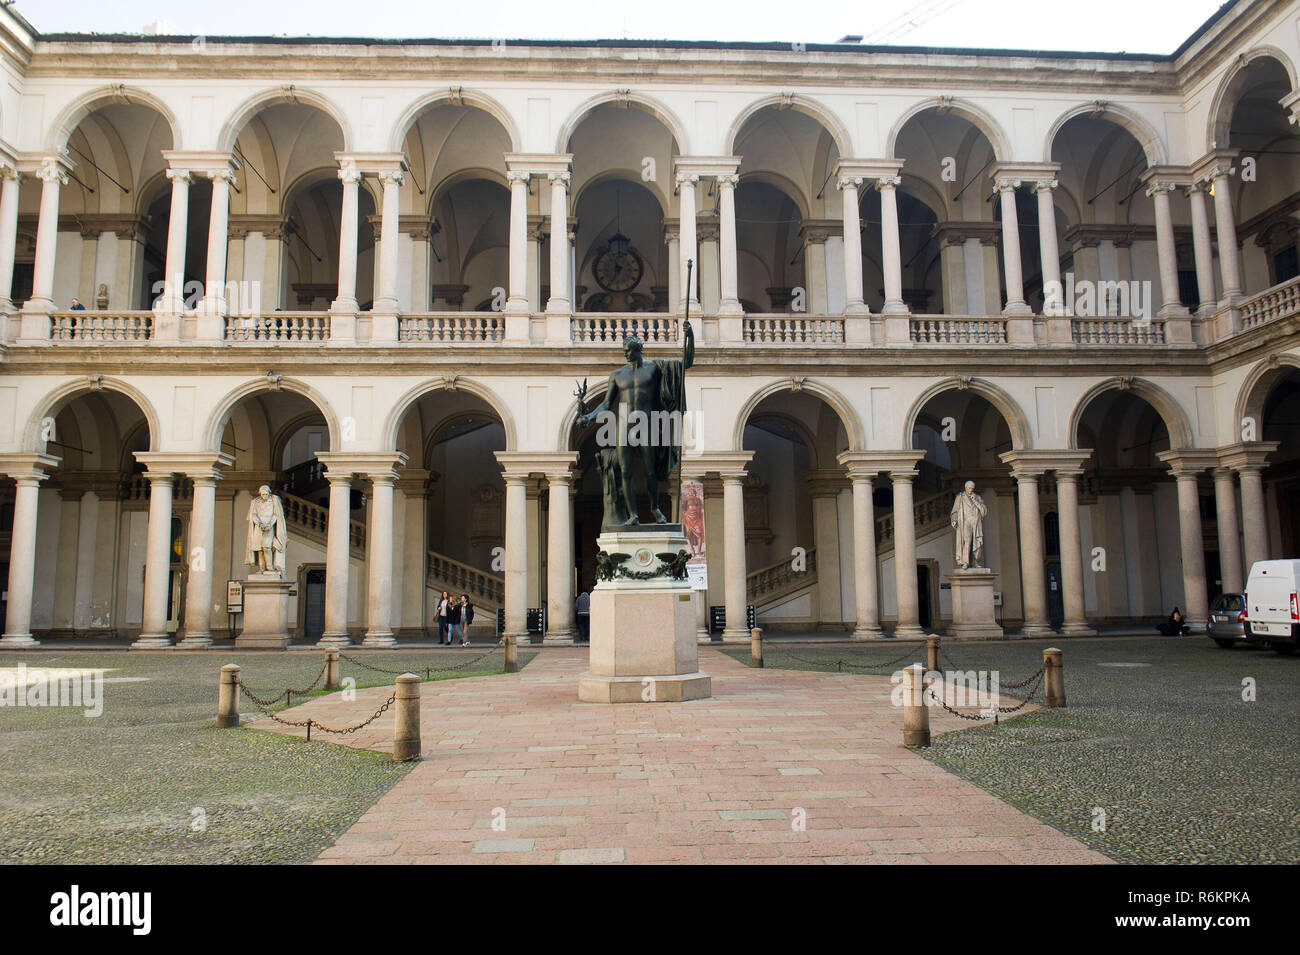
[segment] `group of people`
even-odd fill
[[[462,646],[469,646],[467,634],[468,628],[473,622],[474,608],[467,595],[462,594],[458,600],[450,596],[447,591],[443,591],[438,604],[436,613],[438,621],[440,644],[452,645],[458,629]]]

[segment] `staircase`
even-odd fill
[[[795,599],[814,589],[817,583],[816,548],[807,551],[807,568],[801,572],[793,571],[790,557],[747,575],[747,601],[760,613]],[[949,530],[952,491],[941,491],[914,503],[913,514],[917,545],[921,544]],[[882,560],[894,551],[894,516],[891,512],[876,519],[877,558]]]
[[[493,617],[504,602],[504,578],[477,569],[436,552],[428,551],[426,559],[426,588],[438,595],[444,590],[457,594],[468,594],[479,613]],[[289,533],[325,549],[327,541],[329,508],[280,491]],[[364,561],[366,554],[366,528],[364,522],[349,520],[349,551],[353,560]]]

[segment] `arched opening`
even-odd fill
[[[1276,517],[1267,522],[1268,540],[1263,552],[1276,557],[1300,553],[1300,367],[1282,365],[1257,379],[1246,405],[1246,417],[1255,420],[1259,439],[1265,442],[1278,442],[1278,448],[1270,453],[1261,475],[1263,481],[1266,513]]]
[[[781,188],[757,177],[741,180],[736,189],[737,269],[740,302],[747,312],[782,312],[815,310],[814,302],[807,300],[810,281],[802,215],[797,201]],[[823,271],[822,286],[824,290],[825,276]],[[825,231],[820,240],[825,241]]]

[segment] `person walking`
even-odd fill
[[[438,620],[439,636],[439,645],[450,644],[448,636],[448,614],[450,607],[449,595],[447,591],[443,591],[437,607],[436,614]]]
[[[462,646],[469,646],[468,635],[468,629],[473,621],[474,609],[472,604],[469,600],[468,595],[462,593],[459,608],[461,616],[462,635],[463,641]]]
[[[449,604],[447,617],[449,625],[449,636],[448,640],[449,644],[454,643],[458,629],[460,632],[461,646],[466,644],[463,627],[461,621],[462,616],[460,603],[454,600],[450,600]]]

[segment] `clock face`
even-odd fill
[[[607,249],[596,260],[593,271],[597,282],[604,290],[618,292],[627,291],[635,287],[641,279],[643,271],[643,264],[635,251],[630,250],[620,259]]]

